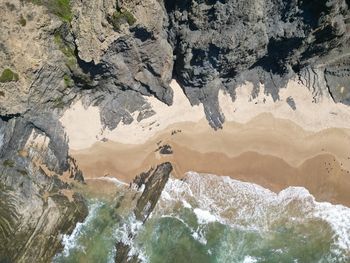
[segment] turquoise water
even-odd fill
[[[116,215],[114,202],[91,200],[90,213],[85,222],[78,226],[72,235],[64,238],[65,250],[55,258],[54,262],[112,262],[115,254],[114,243],[121,239],[131,243],[133,249],[131,253],[138,254],[141,261],[154,263],[163,262],[196,262],[200,263],[211,262],[308,262],[350,262],[350,209],[342,206],[316,202],[305,188],[289,188],[277,194],[256,185],[237,181],[224,177],[190,173],[185,181],[170,179],[154,212],[145,225],[135,221],[132,214]],[[126,238],[127,229],[136,234],[135,240],[131,241]]]

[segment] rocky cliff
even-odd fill
[[[87,214],[85,202],[79,194],[73,192],[70,183],[64,181],[62,177],[63,171],[67,170],[67,176],[74,178],[79,178],[79,171],[75,166],[71,159],[67,158],[67,145],[64,139],[64,134],[56,123],[49,122],[40,127],[40,121],[36,123],[19,117],[6,121],[0,120],[0,144],[1,148],[0,155],[0,233],[2,242],[0,244],[0,262],[48,262],[62,246],[60,242],[62,234],[69,233],[73,230],[76,223],[83,220]],[[44,135],[49,133],[51,137]]]
[[[85,201],[76,193],[67,196],[72,182],[66,182],[62,174],[78,171],[68,155],[68,143],[62,125],[59,120],[65,110],[75,101],[81,100],[85,106],[94,105],[100,107],[101,121],[107,129],[115,129],[121,122],[127,124],[147,118],[155,113],[144,97],[151,96],[167,104],[172,104],[172,91],[169,87],[170,80],[176,77],[192,105],[203,104],[207,119],[214,129],[220,128],[225,120],[217,100],[220,89],[230,94],[234,101],[236,97],[235,89],[240,84],[250,80],[254,85],[252,96],[256,96],[261,88],[275,100],[279,100],[279,92],[291,77],[297,77],[313,92],[315,104],[323,96],[328,96],[338,103],[350,104],[350,2],[346,0],[291,1],[273,0],[142,0],[78,0],[1,0],[0,37],[0,184],[1,188],[0,233],[7,242],[0,243],[0,254],[5,259],[15,261],[27,261],[40,255],[43,261],[47,261],[59,247],[60,234],[69,232],[86,214]],[[291,97],[287,102],[292,108],[296,108]]]

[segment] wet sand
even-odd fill
[[[180,178],[184,177],[186,172],[191,171],[229,176],[234,179],[255,183],[277,192],[290,186],[302,186],[306,188],[315,196],[318,201],[325,201],[350,206],[350,134],[350,130],[345,128],[331,128],[318,131],[306,131],[291,121],[274,117],[268,113],[264,113],[257,116],[247,123],[226,122],[222,130],[215,131],[209,127],[205,120],[194,122],[181,122],[173,124],[138,144],[126,144],[110,141],[95,143],[87,149],[75,150],[70,151],[82,170],[89,185],[99,187],[95,179],[101,177],[114,177],[128,184],[138,174],[164,161],[170,161],[174,166],[173,176]],[[173,150],[173,155],[161,155],[157,150],[159,145],[169,144]]]

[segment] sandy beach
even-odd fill
[[[229,176],[235,179],[255,183],[277,192],[290,186],[304,186],[319,200],[350,206],[350,197],[348,193],[350,186],[350,121],[350,111],[343,105],[333,103],[326,98],[318,104],[312,103],[312,94],[301,85],[293,81],[282,93],[280,101],[275,102],[271,101],[262,93],[256,98],[249,97],[249,86],[237,90],[242,93],[235,102],[230,101],[226,94],[220,93],[220,105],[226,119],[223,129],[215,131],[210,127],[204,117],[202,106],[191,106],[177,83],[173,81],[172,85],[175,94],[173,106],[169,107],[154,99],[149,100],[157,114],[147,119],[127,125],[120,124],[117,129],[111,131],[103,129],[99,120],[99,113],[96,107],[85,109],[78,102],[62,119],[70,141],[70,154],[75,158],[89,185],[94,185],[98,177],[114,177],[128,184],[137,175],[164,161],[170,161],[174,166],[173,176],[183,178],[188,171]],[[284,100],[293,94],[296,104],[300,103],[302,109],[293,111]],[[160,145],[171,145],[174,154],[162,155],[157,150]],[[86,117],[91,120],[86,123]],[[78,121],[84,119],[84,124]]]
[[[174,166],[173,176],[180,178],[184,177],[186,172],[191,171],[229,176],[239,180],[256,183],[277,192],[291,186],[302,186],[306,188],[319,200],[350,205],[350,198],[348,194],[350,187],[350,130],[332,129],[316,133],[306,132],[291,123],[265,115],[244,125],[232,123],[227,123],[223,130],[214,132],[211,128],[207,127],[204,120],[198,123],[179,123],[170,127],[143,144],[123,144],[110,141],[95,143],[93,147],[84,150],[72,151],[71,153],[76,159],[86,178],[115,177],[125,182],[130,182],[138,174],[151,168],[164,161],[170,161]],[[159,145],[169,144],[172,148],[173,154],[163,155],[156,151]],[[261,121],[265,123],[265,127],[261,127]],[[172,135],[175,130],[182,131]]]

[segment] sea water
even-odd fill
[[[72,235],[63,237],[64,250],[54,258],[54,262],[112,262],[115,255],[115,242],[123,240],[132,246],[131,254],[137,254],[142,262],[162,263],[167,262],[181,263],[186,262],[240,262],[244,263],[261,262],[306,262],[350,262],[350,208],[323,202],[316,202],[314,198],[304,187],[290,187],[277,194],[255,184],[243,182],[220,176],[190,172],[185,180],[171,179],[167,183],[159,201],[149,220],[143,225],[130,215],[123,223],[116,216],[113,204],[105,201],[90,200],[89,215],[83,223],[78,224]],[[136,234],[135,240],[127,240],[127,234],[131,231]]]

